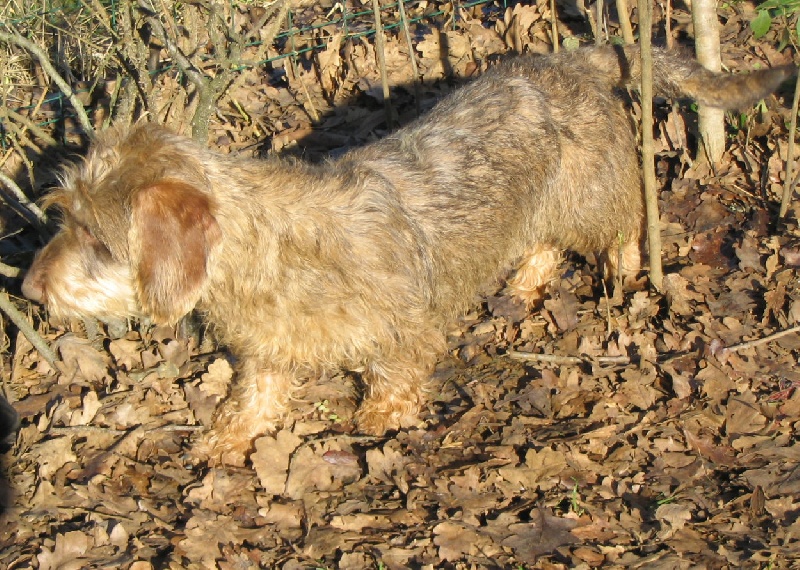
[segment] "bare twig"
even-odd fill
[[[80,435],[87,434],[105,434],[115,436],[125,435],[140,436],[145,435],[141,431],[134,433],[136,430],[121,430],[103,426],[87,425],[78,425],[74,426],[54,426],[49,428],[48,432],[55,435],[67,435],[76,434]],[[147,432],[189,432],[200,431],[206,428],[202,426],[169,424],[167,425],[152,427],[147,427]]]
[[[559,365],[574,365],[583,364],[612,365],[617,366],[631,364],[631,358],[627,356],[579,356],[544,354],[538,354],[511,350],[506,353],[507,357],[517,360]],[[723,348],[724,353],[728,353],[763,345],[788,335],[800,332],[800,325],[774,333],[765,337],[744,342]],[[698,353],[697,349],[678,353],[657,355],[657,361],[662,362],[668,362],[687,354]]]
[[[800,103],[800,75],[797,76],[792,107],[792,114],[790,123],[787,154],[786,161],[786,169],[784,185],[779,214],[779,218],[784,218],[788,210],[794,188],[796,182],[793,178],[794,152],[797,123],[798,107]]]
[[[372,0],[376,32],[376,43],[375,48],[380,70],[381,80],[383,91],[384,104],[386,115],[387,127],[391,129],[393,125],[391,101],[385,57],[385,36],[382,24],[379,0]]]
[[[420,105],[421,101],[420,84],[420,76],[410,30],[408,25],[408,21],[404,6],[404,0],[398,0],[398,7],[405,39],[408,47],[410,65],[411,63],[414,92],[416,116],[421,115],[421,109]]]
[[[15,200],[16,204],[20,208],[15,208],[22,216],[36,224],[43,226],[46,224],[47,220],[46,214],[34,203],[30,201],[14,180],[9,177],[0,171],[0,183],[6,186]],[[32,215],[32,219],[27,217]]]
[[[201,90],[205,88],[206,84],[210,79],[206,77],[203,73],[196,68],[175,43],[167,34],[161,21],[157,16],[157,10],[145,0],[140,0],[139,5],[145,14],[145,18],[150,26],[153,33],[156,37],[166,48],[173,60],[180,70],[197,88]]]
[[[25,116],[8,107],[4,111],[12,121],[9,121],[9,125],[14,124],[19,124],[22,126],[17,129],[16,135],[21,138],[24,134],[24,131],[29,130],[38,138],[42,140],[46,144],[52,146],[57,146],[57,142],[46,130],[42,128],[28,116]]]
[[[24,316],[17,309],[13,304],[5,291],[0,291],[0,308],[31,343],[54,370],[58,370],[57,362],[58,360],[54,352],[44,339],[36,332]]]
[[[644,190],[647,219],[650,271],[650,281],[655,290],[661,290],[663,283],[663,274],[661,252],[660,218],[659,214],[654,161],[653,122],[653,69],[651,40],[652,34],[652,11],[651,0],[638,0],[640,22],[639,27],[642,65],[641,74],[642,136],[642,151]]]
[[[603,295],[605,300],[606,314],[606,338],[610,338],[612,331],[612,318],[611,311],[610,300],[605,279],[601,279],[603,290]],[[618,259],[622,259],[621,255]]]
[[[558,28],[558,24],[556,8],[556,0],[550,0],[550,18],[552,39],[553,51],[554,53],[558,53],[560,48],[560,44]]]
[[[88,116],[85,109],[70,86],[60,75],[50,61],[47,55],[41,48],[31,41],[17,34],[0,31],[0,41],[16,45],[24,49],[36,58],[44,71],[56,84],[62,92],[69,100],[85,133],[90,137],[94,137],[94,129]]]
[[[290,43],[291,47],[290,68],[292,77],[299,82],[305,98],[305,107],[314,124],[320,122],[320,116],[312,99],[305,82],[300,74],[297,62],[297,55],[295,41],[294,28],[290,11],[286,11],[287,24],[290,31]]]
[[[724,348],[725,352],[733,352],[744,349],[762,345],[797,332],[800,332],[800,325],[799,325],[774,333],[765,337],[744,342]]]
[[[631,360],[629,356],[606,356],[588,357],[530,353],[518,351],[509,351],[505,354],[510,358],[517,360],[538,362],[550,364],[564,365],[577,364],[622,365],[630,364]]]
[[[691,6],[692,20],[694,31],[697,61],[706,68],[713,71],[721,71],[721,56],[719,24],[717,9],[717,2],[713,0],[693,0]],[[698,129],[700,136],[700,145],[698,149],[698,158],[706,158],[712,170],[718,167],[725,149],[724,109],[716,109],[706,105],[698,105]]]
[[[672,49],[674,46],[674,40],[672,34],[671,22],[672,14],[672,0],[665,0],[665,27],[666,43],[667,49]]]
[[[604,22],[604,4],[603,0],[596,0],[595,6],[596,10],[596,17],[597,25],[595,39],[595,45],[602,45],[604,42],[603,34]]]
[[[10,266],[4,263],[0,262],[0,275],[9,278],[16,278],[20,275],[21,271],[20,269],[12,266]]]

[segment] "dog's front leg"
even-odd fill
[[[257,360],[243,359],[228,398],[216,412],[213,425],[193,447],[192,452],[196,459],[207,460],[211,464],[224,463],[234,465],[242,465],[252,448],[254,439],[275,430],[276,425],[286,412],[291,388],[293,384],[291,375],[264,368]]]
[[[411,426],[420,422],[419,414],[423,404],[428,399],[429,379],[433,369],[435,358],[428,358],[374,362],[368,366],[362,375],[364,386],[364,398],[356,414],[356,421],[359,431],[367,434],[382,435],[388,431]]]

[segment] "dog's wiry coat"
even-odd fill
[[[55,315],[146,316],[158,322],[174,322],[193,309],[199,309],[238,358],[238,377],[198,452],[216,458],[246,453],[254,437],[272,428],[285,408],[291,382],[337,367],[362,374],[366,394],[356,417],[360,430],[379,434],[415,418],[423,402],[426,382],[444,345],[444,325],[472,302],[477,292],[513,264],[517,269],[508,288],[532,302],[550,278],[562,250],[605,253],[610,271],[637,272],[643,209],[634,131],[617,89],[638,79],[638,51],[606,47],[559,55],[518,57],[499,64],[437,105],[428,115],[382,140],[319,166],[277,159],[258,161],[219,155],[153,124],[102,133],[82,163],[66,169],[62,187],[48,199],[64,209],[63,229],[37,257],[22,287],[27,296],[45,302]],[[692,62],[656,49],[655,69],[656,91],[723,107],[743,107],[772,91],[793,70],[781,68],[740,76],[712,74]]]

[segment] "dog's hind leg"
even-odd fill
[[[561,254],[558,249],[545,246],[536,246],[528,251],[518,266],[514,275],[508,280],[507,285],[510,292],[530,306],[536,304],[541,298],[544,288],[553,278],[561,260]]]

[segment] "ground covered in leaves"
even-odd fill
[[[730,131],[730,152],[715,173],[690,161],[694,115],[685,107],[660,104],[656,130],[666,278],[662,294],[646,288],[611,297],[599,282],[593,260],[569,259],[538,311],[527,310],[499,292],[487,298],[451,329],[449,348],[436,372],[433,400],[417,426],[386,438],[363,437],[351,429],[358,384],[342,374],[302,387],[284,429],[256,440],[254,453],[243,467],[193,466],[186,456],[191,437],[206,425],[231,380],[231,364],[204,331],[146,327],[88,329],[81,323],[55,324],[31,306],[32,321],[60,354],[62,370],[52,370],[22,336],[14,332],[3,370],[5,389],[23,422],[15,444],[4,457],[4,517],[0,526],[0,567],[13,568],[296,568],[796,568],[800,561],[800,374],[796,372],[800,335],[779,333],[800,324],[798,205],[791,208],[785,224],[775,224],[786,153],[787,93],[781,93]],[[297,152],[311,157],[365,142],[386,133],[378,69],[371,39],[343,43],[333,36],[328,48],[299,66],[276,67],[270,82],[255,73],[231,97],[239,106],[220,109],[211,144],[235,152],[268,140],[273,152]],[[478,74],[490,56],[515,48],[549,51],[547,2],[499,11],[497,23],[478,20],[486,11],[466,11],[444,32],[419,32],[415,47],[425,82],[419,90],[423,109],[453,85],[441,77]],[[723,13],[723,60],[733,70],[787,62],[791,49],[778,52],[775,34],[753,41],[748,26],[754,6],[744,2]],[[389,37],[386,55],[395,113],[400,123],[416,113],[404,38]],[[675,37],[686,36],[688,16],[674,12]],[[311,9],[306,18],[322,18],[325,10]]]

